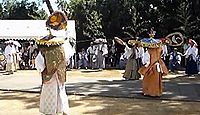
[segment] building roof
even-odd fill
[[[6,40],[10,39],[17,40],[30,40],[36,38],[40,38],[45,36],[49,34],[48,33],[46,26],[46,20],[0,20],[0,40],[2,39]],[[69,36],[67,35],[70,33],[74,35],[69,35],[75,37],[76,37],[75,28],[75,21],[71,20],[68,21],[69,29],[67,31],[63,30],[57,31],[51,31],[54,36],[63,37]],[[72,26],[74,27],[69,27]]]

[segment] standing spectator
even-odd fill
[[[21,44],[17,41],[13,41],[14,46],[13,49],[15,53],[13,57],[14,57],[14,69],[16,72],[18,68],[19,70],[19,63],[21,60],[21,58],[19,52],[19,47],[21,47]]]
[[[105,43],[108,42],[104,39],[100,38],[96,40],[97,46],[96,52],[97,58],[97,67],[99,70],[103,70],[105,67],[105,57],[107,56],[108,52],[107,44]]]
[[[139,69],[142,65],[142,60],[144,53],[144,49],[141,44],[141,43],[138,42],[136,45],[136,58]]]
[[[194,40],[191,39],[189,42],[190,43],[190,47],[186,50],[185,55],[184,53],[187,62],[186,63],[186,69],[185,73],[190,76],[190,75],[197,74],[198,74],[197,65],[197,61],[196,63],[197,59],[196,61],[198,53],[197,44]]]
[[[23,57],[22,53],[23,55],[23,49],[20,49],[18,55],[19,67],[19,69],[24,69],[25,65],[23,65],[23,61],[24,62],[22,55]]]
[[[106,67],[106,59],[108,56],[108,48],[106,39],[103,39],[103,44],[102,49],[103,55],[102,53],[103,59],[103,69],[107,68]]]
[[[28,50],[28,54],[29,62],[29,67],[33,66],[32,65],[31,61],[32,63],[32,57],[33,53],[36,48],[36,44],[35,46],[31,41],[30,45],[27,50]]]
[[[86,51],[89,57],[89,67],[93,69],[95,66],[93,61],[92,61],[95,54],[95,47],[93,42],[91,42],[90,45],[90,47],[88,47],[87,51]]]
[[[200,50],[198,50],[197,61],[197,68],[199,74],[200,71]]]
[[[119,68],[121,69],[124,69],[126,67],[127,61],[132,52],[131,51],[131,50],[124,41],[117,37],[114,37],[115,41],[119,44],[125,46],[124,52],[123,50],[120,54]],[[116,53],[114,54],[117,54],[117,50],[116,48]]]
[[[32,62],[31,69],[35,69],[35,59],[37,55],[39,52],[39,50],[37,48],[33,51],[32,56],[32,60],[31,64]]]
[[[144,49],[144,52],[142,60],[142,65],[146,67],[148,67],[150,63],[150,55],[148,51],[148,48],[146,46]]]
[[[169,62],[169,70],[173,72],[179,68],[180,68],[181,64],[181,56],[182,54],[176,50],[179,50],[177,48],[173,48],[175,49],[170,53]]]
[[[83,48],[82,48],[81,52],[78,53],[79,59],[79,65],[78,69],[80,69],[82,67],[86,69],[87,69],[88,65],[88,59],[87,54]]]
[[[183,46],[183,54],[185,54],[187,50],[190,46],[189,40],[187,39]],[[184,61],[184,67],[186,67],[187,61],[185,57],[183,61]]]
[[[6,61],[6,69],[7,75],[13,74],[12,68],[13,60],[13,54],[12,47],[13,43],[11,41],[9,42],[8,40],[7,44],[8,43],[6,47],[5,48],[4,55],[5,53]]]
[[[125,53],[121,53],[119,65],[120,70],[121,69],[125,69],[127,61],[128,60],[124,54]]]
[[[18,67],[16,66],[18,66],[17,61],[18,63],[17,56],[17,49],[15,48],[17,48],[16,44],[14,44],[13,43],[12,48],[13,62],[13,66],[12,67],[14,68],[12,68],[14,72],[16,72]]]
[[[189,48],[191,44],[190,45],[189,40],[186,40],[186,43],[184,43],[183,48],[184,53],[186,53],[187,49]]]
[[[25,68],[28,67],[29,67],[29,53],[27,48],[25,46],[24,48],[24,52],[22,54],[23,64]]]
[[[167,55],[168,57],[168,52],[167,41],[166,40],[162,42],[163,46],[162,44],[162,52],[161,57],[166,65],[168,65],[168,60]]]
[[[113,39],[112,44],[110,44],[108,56],[108,61],[110,65],[110,67],[116,67],[116,49],[114,40]]]

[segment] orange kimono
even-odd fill
[[[140,68],[138,72],[142,75],[144,76],[143,81],[143,91],[144,95],[155,96],[161,96],[162,94],[162,88],[163,90],[162,81],[162,76],[168,74],[168,70],[161,58],[161,56],[162,48],[149,48],[148,51],[150,55],[150,63],[148,67],[144,67],[144,66]]]

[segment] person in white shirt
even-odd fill
[[[147,48],[144,48],[144,53],[142,59],[142,64],[146,67],[148,67],[150,63],[150,55]]]
[[[13,74],[12,66],[13,62],[13,52],[12,45],[13,45],[10,41],[5,48],[4,53],[4,54],[6,58],[6,69],[7,75]]]
[[[184,43],[183,48],[183,53],[184,55],[189,47],[190,47],[189,40],[186,40],[186,43]],[[183,61],[184,61],[184,66],[185,68],[186,64],[187,61],[185,57]]]
[[[139,42],[136,48],[138,49],[136,51],[138,52],[136,54],[138,55],[136,57],[139,68],[142,66],[142,60],[144,53],[144,49],[140,43]]]
[[[93,62],[93,58],[95,54],[95,47],[93,42],[91,42],[90,45],[86,51],[87,53],[88,56],[89,54],[89,67],[93,69],[95,67],[95,63]]]
[[[128,59],[125,57],[124,53],[119,54],[121,55],[120,58],[119,65],[120,69],[125,69],[127,62]]]
[[[96,40],[97,45],[97,49],[96,49],[95,53],[97,56],[96,64],[98,69],[101,71],[102,70],[105,68],[105,57],[107,56],[108,52],[107,42],[106,39],[102,39],[100,38],[98,43]]]
[[[17,70],[17,65],[18,67],[17,61],[18,63],[17,58],[17,51],[16,47],[18,47],[14,44],[13,43],[12,48],[13,62],[13,68],[12,69],[15,73]]]
[[[88,65],[88,57],[86,56],[88,56],[83,47],[81,50],[82,51],[78,53],[79,59],[79,65],[78,69],[80,69],[82,67],[86,69],[87,69]]]
[[[32,62],[32,58],[34,51],[37,47],[38,46],[34,45],[31,41],[29,48],[28,46],[28,51],[29,55],[28,53],[29,59],[29,66],[32,67],[32,63],[30,62]]]
[[[173,72],[179,68],[180,68],[181,64],[181,56],[182,54],[176,50],[179,50],[177,48],[173,48],[175,49],[170,53],[169,62],[169,70]]]
[[[167,57],[168,55],[168,51],[167,44],[164,42],[162,46],[162,52],[161,57],[165,63],[167,65],[168,65],[168,61]]]
[[[186,69],[185,73],[189,75],[189,76],[194,74],[198,74],[197,65],[196,61],[198,53],[198,49],[197,46],[196,48],[197,44],[194,40],[191,40],[189,41],[191,46],[186,50],[185,54],[184,54],[187,61],[186,64]]]

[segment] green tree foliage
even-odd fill
[[[52,6],[50,0],[43,0],[43,2],[45,2],[49,11],[49,12],[51,15],[54,11]]]
[[[83,31],[83,34],[89,38],[93,39],[99,37],[104,37],[104,32],[103,34],[102,29],[101,20],[102,22],[101,16],[97,11],[93,10],[90,14],[89,12],[87,16],[86,14],[86,21],[87,25]]]
[[[66,11],[69,11],[69,18],[72,19],[76,20],[77,40],[91,40],[97,37],[103,37],[104,35],[104,33],[102,31],[102,22],[101,13],[98,12],[96,8],[96,0],[74,0],[70,2],[68,6],[70,6],[71,7],[67,7]],[[65,6],[67,6],[66,4]]]
[[[192,38],[194,38],[199,44],[200,42],[200,1],[198,0],[192,0],[192,6],[191,4],[192,10],[192,18],[195,22],[193,26],[192,25],[192,30],[193,30],[191,34]]]
[[[124,28],[123,26],[124,32],[125,34],[130,35],[128,36],[132,38],[136,39],[135,38],[140,36],[143,32],[147,31],[147,26],[146,26],[150,20],[147,21],[143,19],[143,15],[142,17],[141,12],[139,12],[139,2],[137,1],[128,2],[126,1],[124,5],[124,7],[126,10],[128,18],[127,22],[130,22],[126,24]]]
[[[123,37],[127,37],[127,34],[132,37],[148,37],[147,33],[151,27],[154,27],[158,38],[163,37],[173,32],[178,31],[185,35],[187,37],[191,37],[197,40],[200,36],[199,22],[200,16],[200,4],[199,0],[72,0],[68,3],[65,2],[65,0],[58,0],[61,7],[65,6],[65,10],[69,11],[69,15],[70,19],[76,20],[76,24],[77,36],[78,40],[83,40],[90,39],[95,36],[103,34],[108,39],[112,38],[115,36]]]
[[[103,32],[104,32],[106,37],[109,38],[113,38],[115,36],[121,36],[123,32],[122,33],[122,29],[124,21],[121,21],[124,19],[122,13],[123,12],[124,12],[123,6],[119,4],[122,4],[123,2],[124,1],[116,0],[98,0],[97,2],[97,6],[98,10],[102,15],[102,24]]]
[[[57,0],[56,2],[58,5],[57,4],[58,8],[59,9],[63,11],[67,11],[68,9],[68,2],[65,0]]]
[[[34,2],[28,2],[28,0],[23,0],[19,2],[20,1],[14,0],[3,0],[3,2],[1,4],[0,11],[2,15],[1,14],[1,19],[18,19],[16,20],[21,19],[19,20],[24,19],[46,19],[47,17],[47,13],[42,9],[37,8],[40,7]]]
[[[180,4],[177,9],[176,19],[178,22],[179,27],[176,29],[182,31],[183,34],[187,37],[191,37],[192,30],[193,32],[195,28],[193,27],[195,27],[194,23],[195,25],[195,21],[192,20],[191,2],[190,2],[187,0],[186,0],[181,3]]]

